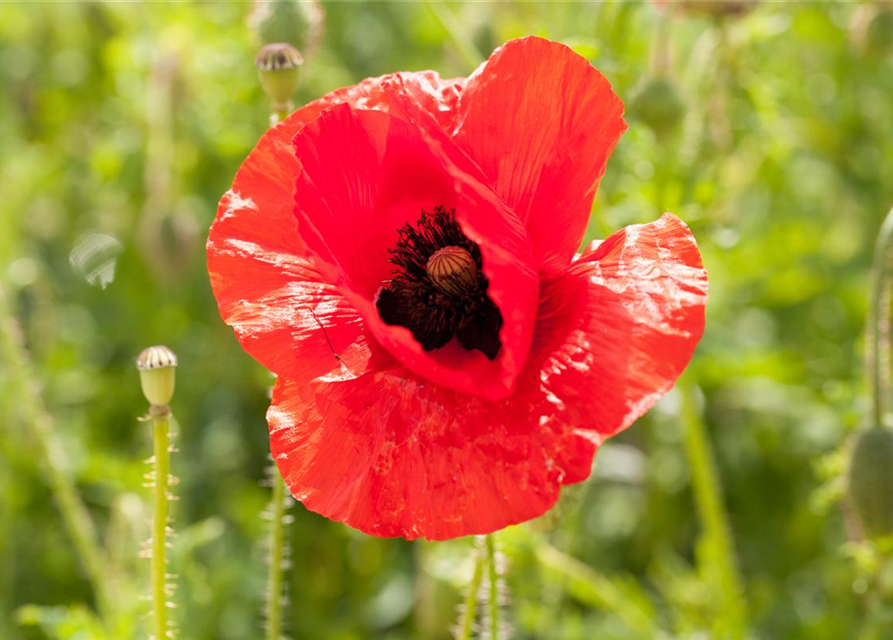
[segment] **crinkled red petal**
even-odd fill
[[[360,312],[371,332],[403,365],[434,383],[494,400],[510,395],[529,349],[536,310],[538,281],[526,232],[515,216],[490,189],[479,181],[479,172],[471,161],[445,137],[436,141],[425,137],[419,128],[389,113],[359,110],[343,105],[329,109],[295,136],[296,154],[303,168],[296,186],[295,208],[300,234],[319,267]],[[385,325],[373,303],[379,288],[391,278],[394,267],[388,260],[388,249],[397,245],[397,230],[407,223],[415,225],[422,210],[432,211],[437,204],[454,209],[465,232],[482,250],[484,272],[490,281],[489,295],[499,307],[505,321],[500,334],[502,347],[494,362],[478,351],[466,351],[455,341],[442,348],[426,353],[405,327]]]
[[[651,224],[630,226],[586,250],[565,274],[546,284],[542,289],[539,316],[529,365],[538,369],[543,384],[561,403],[563,419],[598,442],[628,427],[670,389],[689,362],[704,329],[708,283],[696,242],[686,225],[670,213]]]
[[[597,186],[605,170],[607,159],[627,126],[622,118],[623,104],[606,79],[582,57],[564,45],[535,37],[529,37],[511,41],[499,48],[468,80],[456,110],[455,142],[484,169],[494,189],[517,214],[528,229],[540,269],[549,275],[566,270],[583,239]]]
[[[550,402],[535,384],[498,404],[428,383],[403,368],[368,375],[347,382],[317,382],[307,385],[279,378],[268,415],[272,450],[280,471],[294,496],[309,509],[375,536],[439,539],[487,533],[536,517],[554,506],[563,479],[586,477],[596,446],[561,422],[544,418]]]
[[[301,171],[291,142],[296,132],[330,106],[343,103],[387,111],[394,95],[406,95],[423,108],[431,109],[432,117],[443,118],[450,116],[466,80],[443,80],[434,72],[396,74],[368,79],[354,86],[340,89],[294,112],[287,120],[268,131],[242,165],[230,190],[222,199],[207,244],[208,270],[221,315],[234,329],[244,349],[273,372],[297,380],[328,374],[357,375],[391,359],[367,334],[360,315],[336,288],[327,283],[306,257],[306,249],[297,234],[293,210],[295,180]]]

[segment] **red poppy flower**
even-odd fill
[[[541,515],[556,502],[560,486],[585,480],[598,444],[630,425],[671,387],[689,360],[703,330],[707,282],[696,243],[684,223],[668,213],[652,224],[629,227],[577,254],[607,158],[625,128],[622,103],[601,74],[567,47],[535,37],[508,42],[468,78],[445,80],[433,72],[403,73],[368,79],[303,107],[260,139],[222,200],[208,243],[208,266],[221,314],[251,355],[278,376],[268,417],[273,455],[293,495],[311,510],[374,535],[440,539],[488,532]]]

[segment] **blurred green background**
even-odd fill
[[[846,440],[866,414],[861,352],[871,246],[893,196],[893,34],[880,6],[850,2],[763,2],[744,14],[718,17],[680,6],[665,15],[656,2],[324,2],[325,25],[318,43],[308,46],[298,104],[370,75],[431,68],[446,76],[466,75],[503,41],[532,33],[569,44],[604,73],[627,104],[630,126],[609,163],[592,215],[591,239],[672,210],[693,226],[712,281],[707,332],[688,375],[689,405],[703,410],[704,424],[687,425],[680,415],[685,399],[677,391],[599,453],[591,480],[568,492],[555,516],[499,534],[507,569],[507,615],[518,639],[741,638],[832,640],[893,637],[889,578],[838,500]],[[264,415],[271,376],[246,355],[218,316],[204,265],[204,242],[219,198],[269,120],[253,61],[260,42],[249,27],[250,2],[144,3],[0,3],[0,274],[10,311],[20,322],[35,374],[0,362],[0,639],[144,637],[148,564],[136,556],[151,514],[142,476],[152,443],[133,359],[145,345],[164,343],[178,353],[176,493],[172,571],[179,575],[174,615],[186,640],[260,638],[263,591],[267,437]],[[292,547],[286,627],[294,639],[447,638],[470,573],[471,540],[434,544],[370,538],[297,507],[288,534]],[[37,379],[68,461],[59,467],[75,478],[109,555],[109,581],[123,603],[124,629],[106,637],[91,617],[93,596],[61,521],[21,395],[29,376]],[[690,433],[706,426],[714,452],[744,592],[715,560],[724,529],[697,508]]]

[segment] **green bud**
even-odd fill
[[[275,43],[264,46],[259,52],[255,62],[262,87],[271,100],[273,111],[289,110],[290,99],[299,84],[301,67],[303,63],[303,59],[299,51],[291,45],[286,43]]]
[[[867,24],[865,43],[866,52],[870,55],[881,57],[885,56],[893,52],[893,9],[885,8],[879,8]]]
[[[670,134],[678,128],[684,117],[686,109],[685,101],[675,82],[668,76],[661,75],[651,79],[634,94],[630,102],[630,112],[632,116],[643,122],[653,130],[657,136],[661,137]]]
[[[862,524],[865,535],[870,538],[893,533],[893,428],[879,426],[863,430],[857,436],[850,461],[848,476],[848,492],[854,509]]]
[[[175,386],[175,369],[179,363],[173,351],[164,346],[152,346],[142,351],[135,363],[140,374],[141,386],[145,397],[152,406],[166,407],[172,399]]]
[[[760,0],[679,0],[674,3],[682,12],[690,14],[718,17],[739,16],[749,12],[755,8]]]
[[[281,43],[288,43],[302,51],[309,52],[315,49],[321,39],[324,15],[321,5],[314,0],[256,0],[254,9],[249,19],[251,25],[256,31],[260,44]]]

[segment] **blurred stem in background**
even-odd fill
[[[863,557],[862,568],[867,570],[867,587],[865,591],[863,624],[859,636],[860,640],[876,640],[882,627],[883,604],[888,594],[884,579],[890,556],[889,536],[893,531],[893,426],[890,413],[891,304],[893,296],[893,209],[887,215],[878,232],[872,264],[865,336],[865,372],[869,395],[869,413],[867,426],[859,431],[853,442],[847,477],[846,509],[849,505],[857,515],[860,529],[855,532],[855,540],[860,543],[862,556],[867,551],[868,563]]]
[[[469,31],[460,24],[451,11],[442,0],[428,0],[426,3],[432,13],[451,38],[461,56],[471,69],[476,68],[485,58],[478,49],[469,35]]]
[[[536,544],[535,554],[539,564],[550,572],[560,576],[569,593],[582,604],[609,611],[618,617],[632,633],[631,638],[651,640],[661,635],[654,618],[654,612],[644,608],[616,585],[611,579],[597,572],[591,567],[545,542]]]
[[[681,397],[681,414],[695,500],[703,531],[698,544],[698,560],[705,579],[718,597],[718,610],[714,618],[714,639],[744,640],[747,629],[747,614],[743,587],[739,573],[728,518],[723,501],[721,484],[712,450],[696,396],[696,388],[687,375],[676,384]]]
[[[891,299],[893,292],[893,211],[891,209],[880,228],[876,244],[872,269],[868,316],[866,327],[865,365],[871,403],[870,425],[875,426],[888,425],[890,419],[889,412],[890,395]]]
[[[478,600],[483,577],[484,566],[486,562],[485,552],[477,540],[475,544],[473,570],[472,575],[461,611],[460,621],[457,627],[456,640],[470,640],[473,630],[476,617]]]
[[[716,596],[712,637],[716,640],[743,640],[748,629],[744,589],[738,569],[729,521],[722,496],[722,488],[714,455],[697,401],[695,385],[688,374],[680,379],[676,386],[681,397],[681,415],[693,491],[702,530],[696,551],[697,563],[703,579]],[[640,117],[654,132],[659,143],[657,150],[661,158],[654,175],[654,201],[659,212],[672,209],[682,195],[687,201],[697,170],[686,171],[688,184],[674,180],[674,157],[681,154],[674,142],[676,133],[686,114],[687,106],[672,76],[672,41],[666,13],[662,12],[657,18],[652,46],[652,70],[655,77],[633,103]],[[706,121],[691,139],[691,132],[683,139],[683,146],[692,145],[690,154],[693,159],[700,156],[704,142],[704,132],[708,127]],[[721,45],[725,39],[724,21],[717,25]],[[693,111],[690,116],[699,120],[710,114]],[[725,99],[722,91],[716,91],[713,99]],[[649,107],[649,103],[659,103],[661,108]],[[718,69],[724,61],[717,64]]]
[[[109,583],[105,556],[101,549],[95,525],[75,484],[69,460],[56,432],[53,418],[45,408],[38,379],[25,347],[24,339],[13,313],[11,298],[0,281],[0,351],[9,372],[9,380],[17,390],[17,405],[36,446],[41,462],[38,466],[46,472],[48,481],[82,566],[94,592],[99,610],[107,626],[116,610],[114,599],[107,589]]]
[[[460,619],[456,629],[456,640],[469,640],[473,634],[479,604],[486,606],[481,627],[483,634],[489,640],[505,640],[507,636],[501,623],[500,611],[502,586],[498,554],[496,547],[495,533],[477,537],[473,553],[473,571],[464,602],[460,612]],[[487,586],[483,588],[483,581],[485,568],[487,576]]]
[[[500,636],[500,618],[499,614],[500,606],[500,579],[495,541],[495,534],[490,534],[485,537],[485,544],[487,560],[489,586],[489,594],[488,594],[490,633],[489,640],[498,640]]]

